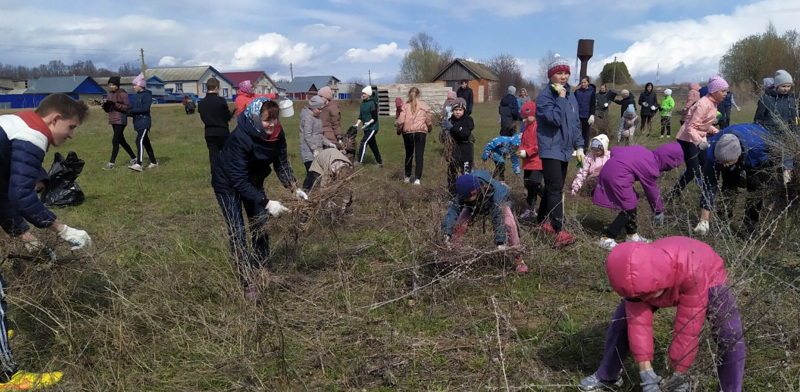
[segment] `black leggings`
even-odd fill
[[[404,133],[403,137],[405,149],[405,176],[410,178],[412,170],[412,159],[416,156],[415,160],[416,164],[414,180],[420,179],[422,174],[424,161],[424,153],[426,141],[426,132],[415,132],[413,133]]]
[[[149,129],[144,129],[142,130],[137,130],[137,136],[136,140],[137,150],[138,153],[136,157],[137,163],[141,165],[143,157],[143,150],[146,151],[150,160],[150,163],[157,164],[157,161],[154,154],[150,141],[148,134],[149,134]]]
[[[653,115],[642,115],[641,118],[641,126],[640,131],[644,131],[646,127],[649,129]]]
[[[678,140],[684,155],[685,169],[672,191],[673,196],[680,193],[691,180],[697,178],[698,183],[702,184],[702,175],[701,168],[705,165],[706,157],[706,151],[701,151],[694,143],[681,140]]]
[[[357,160],[359,163],[363,163],[366,148],[368,145],[374,155],[377,164],[382,164],[382,160],[377,143],[376,137],[378,130],[376,129],[372,129],[370,130],[366,130],[360,144]]]
[[[613,239],[617,237],[623,228],[626,230],[628,235],[632,235],[637,233],[637,211],[635,207],[634,209],[626,211],[621,211],[607,229],[607,237]]]
[[[585,152],[588,152],[591,139],[590,136],[590,132],[591,126],[588,122],[589,118],[580,118],[582,137],[584,141],[583,147]]]
[[[660,132],[662,136],[665,135],[665,129],[666,131],[666,135],[670,137],[671,131],[671,117],[667,116],[662,116],[661,119],[661,130]]]
[[[306,172],[306,176],[302,186],[304,191],[310,191],[314,184],[318,176],[319,175],[315,172],[310,171],[310,168],[313,161],[308,161],[304,163]]]
[[[544,184],[544,195],[537,214],[537,222],[542,223],[549,214],[551,224],[554,230],[558,232],[562,230],[564,216],[562,199],[563,197],[563,189],[569,163],[555,159],[542,159]]]
[[[113,133],[112,142],[112,151],[110,161],[108,162],[115,163],[119,150],[120,146],[127,152],[131,159],[136,157],[130,145],[126,141],[123,133],[126,125],[122,124],[112,124]]]
[[[541,170],[524,170],[523,175],[523,182],[527,192],[526,201],[528,208],[533,208],[536,201],[537,196],[541,197],[544,201],[543,175]]]

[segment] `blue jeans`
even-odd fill
[[[269,262],[269,237],[266,231],[267,213],[264,207],[242,199],[238,193],[231,194],[215,193],[219,205],[222,211],[228,232],[230,249],[232,261],[238,270],[242,284],[246,287],[252,283],[256,272],[263,268],[268,268]],[[243,207],[248,219],[252,246],[248,246],[247,233],[242,209]]]

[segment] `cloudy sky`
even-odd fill
[[[2,19],[0,26],[0,63],[33,67],[54,59],[68,63],[90,59],[97,66],[115,70],[124,63],[139,64],[139,50],[143,47],[147,66],[211,65],[221,71],[265,70],[274,79],[289,78],[291,65],[295,76],[333,75],[345,82],[372,78],[373,83],[393,83],[410,38],[423,31],[434,38],[444,50],[451,49],[455,56],[480,61],[507,53],[519,59],[525,77],[540,80],[540,61],[550,50],[574,61],[579,38],[595,39],[589,75],[598,76],[603,64],[615,58],[626,63],[636,82],[656,81],[657,71],[660,84],[704,80],[717,71],[719,59],[733,43],[744,37],[763,32],[771,20],[779,33],[796,28],[800,15],[800,2],[788,0],[672,0],[664,2],[637,0],[565,0],[558,2],[543,0],[385,0],[375,1],[341,0],[290,1],[254,0],[195,0],[191,2],[140,0],[135,2],[42,0],[38,1],[0,0]]]

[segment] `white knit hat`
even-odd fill
[[[368,97],[372,96],[373,92],[372,87],[368,85],[362,89],[362,93],[367,95]]]
[[[665,89],[664,92],[664,94],[668,96],[672,94],[672,90],[670,89]]]

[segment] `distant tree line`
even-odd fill
[[[800,68],[800,34],[795,30],[787,31],[779,36],[771,21],[764,33],[751,35],[734,43],[720,61],[720,72],[730,84],[745,84],[757,93],[762,87],[763,78],[774,76],[776,70],[783,69],[789,72],[796,81],[799,76]]]
[[[64,63],[60,60],[51,60],[50,62],[32,68],[24,66],[0,63],[0,77],[4,78],[21,79],[34,79],[42,77],[68,76],[77,75],[86,75],[94,77],[127,76],[137,76],[141,71],[140,66],[132,66],[127,63],[119,67],[118,71],[114,71],[104,68],[97,68],[91,60],[81,61],[77,61],[69,65]]]

